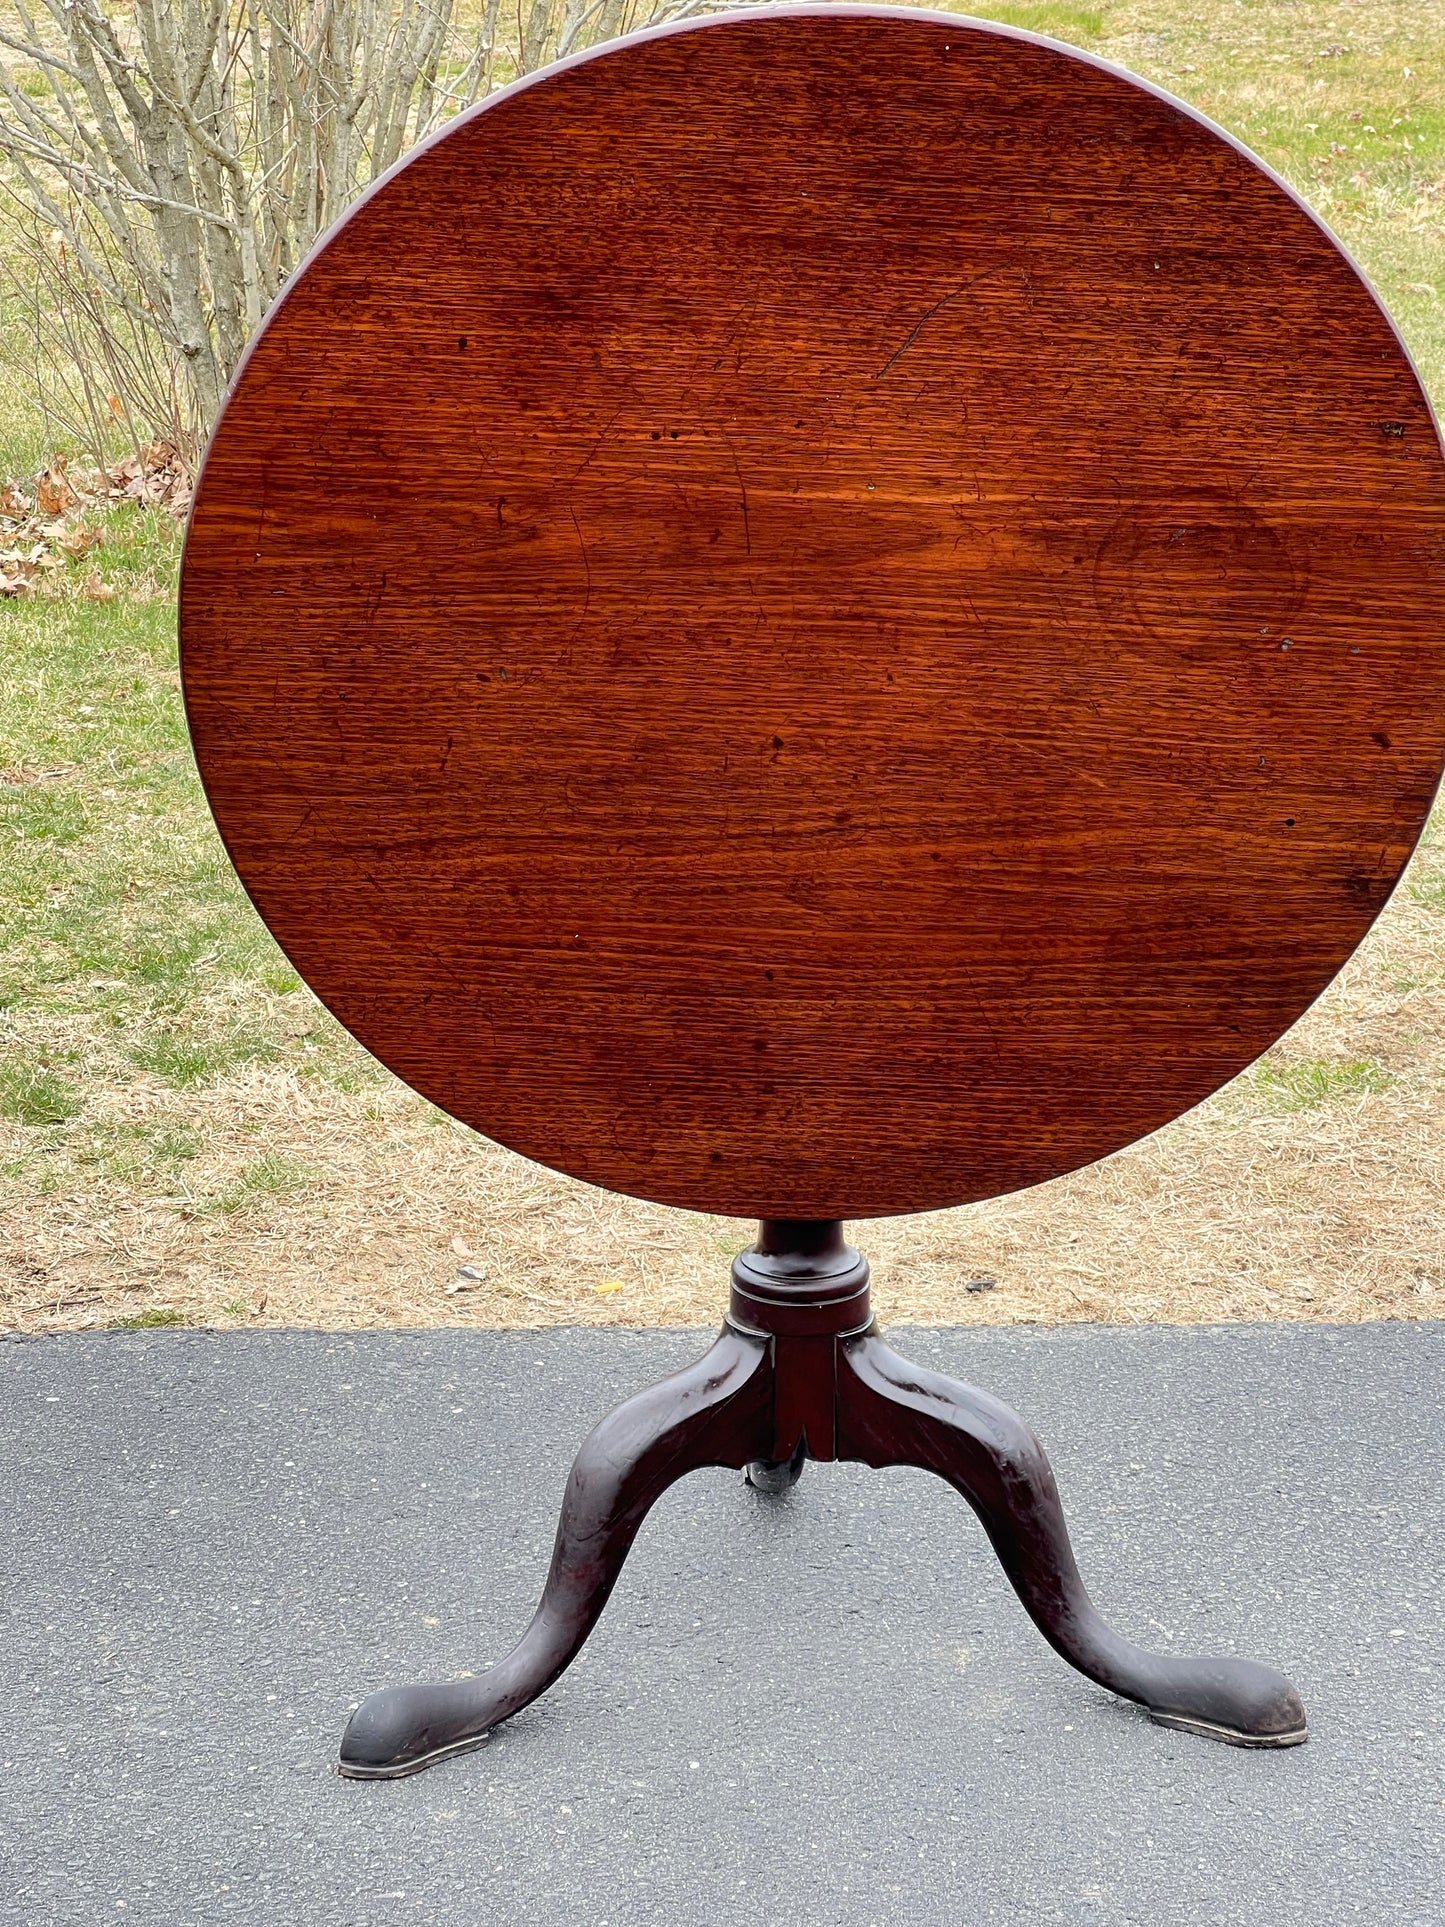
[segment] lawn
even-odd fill
[[[0,1325],[31,1331],[136,1324],[710,1323],[719,1312],[727,1256],[749,1241],[751,1226],[620,1200],[527,1164],[438,1114],[379,1067],[318,1007],[250,909],[211,827],[187,746],[176,671],[173,587],[180,536],[167,512],[126,505],[105,511],[103,543],[48,573],[35,597],[0,601],[0,850]],[[1192,1115],[1097,1167],[1011,1199],[867,1228],[884,1316],[932,1321],[1437,1317],[1445,1307],[1445,826],[1437,825],[1370,939],[1316,1007],[1262,1062]],[[1445,386],[1445,8],[1429,5],[1160,0],[1081,7],[1047,1],[974,10],[1074,41],[1181,94],[1244,140],[1321,211],[1382,293],[1440,408]],[[0,476],[33,477],[50,451],[19,378],[0,384]]]

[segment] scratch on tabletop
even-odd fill
[[[920,319],[899,347],[873,376],[875,381],[886,375],[911,347],[929,321],[963,294],[986,278],[1000,271],[999,267],[992,267],[981,272],[942,297],[924,312]]]
[[[585,577],[584,605],[573,632],[574,636],[588,616],[592,592],[592,581],[588,551],[575,511],[569,506],[569,512],[576,534],[584,565]]]
[[[730,435],[723,429],[722,433],[731,457],[740,491],[741,507],[744,523],[746,553],[751,556],[749,507],[747,490],[734,444]]]
[[[620,402],[598,434],[590,450],[569,479],[569,485],[576,482],[598,454],[624,409],[625,402]]]

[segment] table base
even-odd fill
[[[926,1468],[952,1484],[973,1507],[1024,1607],[1055,1651],[1085,1676],[1145,1708],[1159,1724],[1244,1747],[1286,1747],[1308,1738],[1301,1698],[1281,1672],[1250,1660],[1159,1655],[1123,1639],[1097,1613],[1079,1576],[1052,1472],[1040,1443],[1016,1413],[991,1395],[909,1362],[883,1343],[868,1306],[868,1265],[843,1240],[841,1223],[766,1221],[756,1247],[734,1261],[729,1320],[704,1358],[620,1405],[585,1440],[569,1476],[551,1567],[536,1614],[514,1650],[476,1677],[390,1687],[371,1694],[354,1713],[343,1736],[338,1771],[347,1778],[402,1778],[482,1744],[491,1729],[542,1694],[575,1658],[603,1610],[641,1523],[661,1494],[685,1474],[708,1465],[741,1468],[754,1489],[775,1495],[795,1483],[807,1458]]]

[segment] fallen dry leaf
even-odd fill
[[[56,462],[40,476],[37,485],[37,502],[41,513],[51,518],[58,518],[74,505],[77,499],[74,491],[66,477],[63,466]]]
[[[164,440],[155,440],[106,471],[104,479],[112,498],[130,499],[148,505],[166,506],[177,519],[188,511],[192,490],[192,476],[174,445]]]
[[[87,523],[82,519],[70,527],[64,528],[56,538],[57,546],[70,556],[79,558],[104,540],[104,532],[100,525]]]
[[[96,602],[106,602],[114,598],[115,592],[114,587],[103,580],[98,570],[91,570],[83,586],[83,593],[87,599]]]

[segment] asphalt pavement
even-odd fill
[[[703,1332],[135,1333],[0,1342],[0,1926],[481,1927],[1022,1927],[1066,1921],[1093,1927],[1445,1927],[1445,1669],[1441,1663],[1445,1324],[891,1332],[920,1361],[986,1385],[1023,1410],[1050,1450],[1090,1590],[1120,1629],[1148,1644],[1250,1654],[1288,1670],[1304,1694],[1313,1738],[1291,1752],[1246,1752],[1164,1730],[1066,1668],[1025,1619],[963,1501],[927,1474],[811,1464],[792,1495],[766,1500],[725,1471],[698,1473],[666,1495],[647,1523],[601,1625],[573,1670],[477,1752],[396,1784],[343,1782],[331,1769],[349,1708],[374,1686],[477,1669],[509,1647],[536,1603],[571,1452],[606,1408],[701,1351]]]

